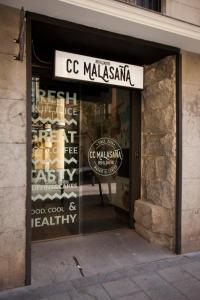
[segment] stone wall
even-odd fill
[[[200,1],[198,0],[164,0],[163,3],[163,12],[167,14],[169,16],[185,21],[198,25],[200,25]]]
[[[13,43],[13,39],[18,37],[19,33],[19,12],[18,10],[0,5],[0,93],[0,290],[3,289],[24,285],[25,277],[25,221],[26,181],[26,72],[25,74],[26,65],[25,60],[23,63],[13,60],[13,55],[18,54],[18,45]]]
[[[173,250],[174,244],[175,218],[175,194],[176,172],[176,85],[175,72],[176,66],[175,61],[175,57],[168,57],[152,65],[145,67],[145,75],[144,90],[142,94],[142,143],[141,158],[142,162],[141,181],[141,199],[136,201],[134,214],[136,231],[150,241],[167,247]]]
[[[182,252],[186,252],[200,250],[200,55],[187,52],[182,52],[182,88],[183,110],[183,158],[182,191]]]

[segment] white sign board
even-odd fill
[[[79,55],[71,53],[59,51],[55,50],[55,77],[76,80],[87,81],[97,83],[107,84],[120,86],[139,89],[143,89],[143,67],[116,62],[87,56]]]

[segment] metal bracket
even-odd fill
[[[13,57],[14,60],[18,60],[22,62],[24,57],[24,52],[25,36],[25,12],[23,6],[20,11],[20,15],[19,30],[19,34],[18,38],[13,40],[13,42],[19,44],[19,51],[18,55]]]

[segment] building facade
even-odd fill
[[[200,169],[199,151],[200,145],[199,110],[200,102],[200,5],[199,0],[131,1],[100,0],[92,1],[50,0],[45,2],[26,0],[0,0],[0,100],[1,106],[0,129],[0,162],[1,166],[0,197],[1,232],[0,237],[0,290],[31,283],[31,241],[48,239],[107,230],[124,226],[131,227],[148,241],[168,248],[177,254],[200,250],[200,201],[199,197]],[[62,59],[69,75],[73,73],[74,77],[66,78],[60,69]],[[86,81],[77,71],[82,62],[84,66],[84,75],[89,74]],[[133,67],[136,75],[132,78],[129,72]],[[90,200],[97,206],[91,207]]]

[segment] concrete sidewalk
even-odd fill
[[[136,265],[130,268],[123,268],[110,272],[99,274],[93,276],[76,279],[69,281],[63,281],[57,282],[41,287],[32,287],[20,288],[0,293],[0,299],[9,300],[34,300],[38,299],[49,300],[88,300],[92,299],[105,300],[113,299],[130,300],[146,300],[150,299],[159,300],[181,300],[183,299],[200,300],[200,253],[196,253],[163,259],[156,261]]]
[[[48,300],[88,300],[92,299],[103,300],[115,299],[128,300],[145,300],[149,299],[158,300],[176,300],[183,299],[200,300],[200,252],[186,255],[176,256],[168,250],[164,248],[150,244],[142,238],[134,231],[129,229],[119,229],[119,230],[104,232],[92,235],[82,236],[78,236],[56,240],[37,243],[34,243],[32,247],[32,285],[27,287],[14,289],[0,293],[0,299],[9,300],[35,300],[39,299]],[[84,278],[80,273],[73,258],[75,256],[83,269]]]

